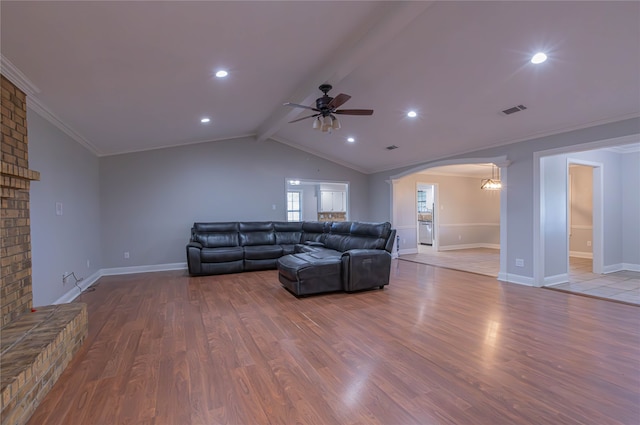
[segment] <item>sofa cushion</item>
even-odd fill
[[[282,257],[278,260],[278,268],[281,274],[285,275],[289,280],[296,280],[302,277],[312,277],[335,276],[340,283],[341,262],[340,258],[336,258],[318,259],[311,257],[307,254],[295,254]]]
[[[316,248],[316,249],[304,253],[310,258],[318,259],[341,258],[342,252],[326,248]]]
[[[243,246],[270,245],[275,245],[275,234],[273,230],[273,222],[241,222],[239,225],[239,230],[240,244]]]
[[[326,247],[332,249],[343,252],[353,249],[384,249],[391,230],[391,223],[382,223],[343,222],[339,223],[333,223],[331,227],[331,233],[326,237],[325,242]]]
[[[274,222],[273,224],[275,232],[275,243],[279,245],[292,245],[300,243],[302,235],[302,222]]]
[[[283,254],[283,250],[281,246],[277,245],[259,245],[255,246],[244,246],[244,258],[252,260],[273,259],[280,258]]]
[[[194,223],[192,230],[192,240],[201,243],[203,247],[211,248],[222,247],[230,247],[239,246],[238,233],[238,223],[234,222],[222,222],[220,223]]]
[[[300,242],[303,243],[308,241],[312,241],[323,242],[326,235],[329,229],[330,223],[326,222],[303,222],[302,226],[303,232],[302,237]]]
[[[296,252],[296,245],[294,244],[281,244],[283,245],[278,245],[282,247],[282,255],[286,255],[291,254]]]
[[[238,246],[239,247],[229,247],[207,248],[202,248],[201,253],[201,261],[204,263],[218,263],[234,261],[239,260],[243,260],[243,248]]]
[[[238,232],[238,222],[195,222],[193,228],[193,230],[197,232]]]
[[[344,239],[350,235],[351,222],[333,222],[330,227],[330,232],[325,238],[324,242],[326,247],[335,250],[340,251],[344,251],[343,247]]]

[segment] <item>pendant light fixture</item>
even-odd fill
[[[500,190],[502,187],[499,170],[493,163],[492,168],[491,178],[487,179],[482,179],[481,184],[481,189],[486,190]]]

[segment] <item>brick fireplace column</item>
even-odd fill
[[[28,168],[28,149],[26,103],[26,95],[8,80],[1,75],[1,104],[0,192],[1,197],[0,238],[0,280],[1,326],[5,325],[32,308],[33,298],[32,294],[30,216],[29,194],[30,182],[40,178],[39,173]]]

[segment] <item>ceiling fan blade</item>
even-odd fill
[[[338,110],[334,111],[335,114],[356,115],[372,115],[374,111],[370,109],[341,109],[343,110]]]
[[[351,96],[343,93],[342,93],[340,94],[339,94],[334,98],[327,104],[327,107],[331,109],[337,108],[346,102],[351,98]]]
[[[289,102],[287,102],[282,105],[287,106],[289,106],[302,108],[312,110],[318,112],[319,112],[319,110],[315,108],[308,106],[298,104]]]
[[[293,123],[309,118],[315,117],[321,115],[319,114],[315,114],[313,115],[312,115],[296,119],[292,121],[289,121],[289,123]]]

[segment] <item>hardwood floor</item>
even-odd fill
[[[276,271],[193,278],[180,271],[103,277],[94,292],[83,294],[79,300],[88,303],[90,332],[85,345],[30,420],[29,425],[62,424],[146,424],[151,425],[232,424],[640,424],[640,308],[566,293],[497,282],[494,278],[403,261],[393,261],[390,287],[357,294],[333,294],[297,299],[279,285]]]

